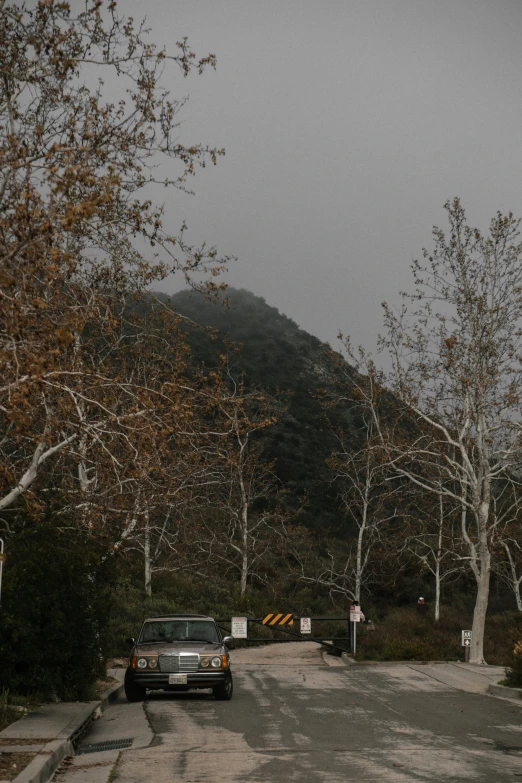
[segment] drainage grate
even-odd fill
[[[94,743],[87,743],[80,746],[76,751],[77,755],[89,753],[100,752],[111,750],[127,748],[131,746],[134,738],[123,739]]]

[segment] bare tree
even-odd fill
[[[220,366],[210,373],[214,386],[213,390],[207,389],[208,399],[213,407],[213,422],[209,437],[203,447],[209,475],[213,476],[206,504],[200,506],[200,526],[197,544],[201,552],[206,552],[209,560],[221,564],[221,573],[233,572],[238,575],[241,595],[245,595],[249,580],[254,577],[263,580],[262,568],[270,557],[271,550],[284,524],[285,514],[278,503],[281,487],[274,471],[274,466],[266,458],[260,436],[265,429],[274,425],[283,409],[282,399],[277,399],[259,389],[248,387],[244,377],[235,370],[234,363],[238,348],[225,341],[225,348],[220,358]]]
[[[423,492],[419,503],[415,503],[409,515],[407,529],[403,531],[404,539],[403,550],[416,560],[420,565],[422,570],[432,574],[435,587],[435,599],[434,616],[436,623],[440,618],[440,612],[442,585],[450,578],[462,573],[462,561],[460,557],[460,539],[458,527],[459,521],[459,510],[454,501],[449,504],[441,489],[436,499]]]
[[[497,524],[496,537],[496,550],[497,556],[493,564],[494,570],[502,581],[506,584],[513,593],[518,611],[522,611],[522,507],[521,486],[519,478],[511,473],[498,487],[493,499],[493,513]]]
[[[144,588],[147,595],[152,595],[152,580],[155,573],[189,572],[207,576],[210,553],[201,544],[201,515],[205,516],[209,501],[220,490],[222,478],[220,466],[209,461],[208,455],[212,448],[210,443],[203,448],[201,431],[196,440],[194,422],[190,421],[191,431],[179,434],[177,448],[170,441],[155,469],[149,467],[140,486],[141,519],[138,524],[134,523],[136,515],[132,517],[132,529],[125,530],[125,547],[130,551],[138,551],[143,558],[144,572]],[[223,531],[220,524],[217,531]]]
[[[396,476],[407,479],[428,492],[461,505],[461,538],[466,550],[466,561],[477,582],[470,661],[484,664],[483,645],[494,541],[499,523],[493,512],[494,487],[505,478],[506,472],[518,468],[521,462],[520,409],[522,382],[519,365],[522,354],[522,300],[519,294],[522,284],[522,246],[519,241],[519,221],[499,213],[491,222],[489,235],[483,236],[479,230],[468,226],[459,199],[445,205],[451,227],[448,237],[438,228],[434,229],[434,252],[424,251],[424,261],[413,263],[415,292],[404,296],[404,305],[397,312],[385,305],[386,332],[380,347],[389,351],[392,363],[390,388],[405,406],[413,425],[407,443],[390,442],[389,447]],[[439,468],[442,455],[445,476],[441,486]]]
[[[267,531],[270,524],[274,522],[276,514],[270,504],[278,490],[278,482],[271,465],[267,461],[261,444],[252,440],[254,435],[274,424],[276,420],[269,406],[267,397],[258,391],[248,392],[242,382],[234,383],[233,390],[221,405],[221,411],[229,427],[228,438],[220,444],[220,452],[223,459],[223,483],[221,487],[219,504],[225,516],[225,525],[221,533],[229,551],[235,552],[240,574],[240,594],[245,594],[249,577],[255,565],[267,551]]]
[[[375,437],[373,420],[366,421],[366,441],[359,451],[353,452],[353,443],[345,441],[344,436],[339,436],[341,448],[331,456],[329,465],[339,489],[339,493],[345,517],[355,528],[356,532],[350,553],[343,567],[336,566],[337,573],[342,575],[343,584],[350,586],[350,594],[353,599],[360,602],[363,587],[367,587],[375,575],[372,565],[372,557],[374,548],[381,538],[388,524],[397,517],[397,510],[394,504],[398,491],[386,479],[386,457]]]
[[[328,367],[335,367],[333,373],[325,367],[323,375],[329,382],[321,395],[327,416],[327,426],[336,439],[338,446],[328,461],[332,483],[337,488],[343,514],[354,534],[353,539],[343,546],[328,547],[324,558],[310,552],[308,558],[299,557],[301,568],[300,580],[326,587],[331,595],[340,594],[360,602],[363,588],[367,589],[375,577],[374,554],[383,534],[389,537],[389,525],[397,516],[397,502],[401,492],[388,481],[388,454],[382,446],[382,430],[391,426],[393,417],[388,409],[382,375],[362,349],[354,354],[349,339],[340,336],[344,356],[330,351]]]

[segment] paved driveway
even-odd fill
[[[144,706],[154,738],[148,747],[134,747],[121,753],[113,780],[122,783],[199,782],[260,781],[264,783],[369,781],[390,783],[483,781],[487,783],[522,780],[522,705],[484,695],[489,680],[499,679],[500,670],[445,665],[419,666],[404,665],[344,666],[338,658],[323,658],[314,644],[290,645],[234,652],[235,695],[231,702],[216,702],[208,693],[151,694]],[[111,727],[112,735],[133,736],[124,716],[136,705],[119,705],[120,717]],[[111,714],[109,710],[88,741],[100,741]],[[80,767],[66,783],[82,783],[96,778],[78,777]]]

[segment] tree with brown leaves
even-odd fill
[[[208,160],[215,163],[222,150],[177,142],[177,116],[183,102],[173,100],[160,84],[164,69],[175,65],[183,76],[216,65],[213,54],[198,61],[183,38],[174,56],[154,47],[145,29],[118,15],[117,3],[87,0],[84,10],[75,16],[68,2],[40,0],[33,6],[0,0],[0,344],[0,361],[3,371],[0,393],[1,440],[0,477],[1,486],[0,509],[11,507],[23,497],[36,497],[35,488],[42,471],[66,458],[75,465],[78,486],[85,492],[99,480],[98,456],[121,484],[123,452],[132,454],[131,439],[154,419],[157,401],[150,374],[126,374],[121,355],[123,314],[131,294],[176,270],[193,283],[195,272],[211,273],[208,290],[217,288],[211,277],[221,269],[214,248],[188,246],[182,228],[174,234],[163,225],[163,209],[149,198],[155,185],[186,190],[188,178]],[[109,71],[118,77],[119,99],[108,99],[103,79]],[[170,167],[158,168],[164,159],[171,161]]]

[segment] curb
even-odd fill
[[[343,652],[342,656],[348,665],[365,666],[371,667],[373,666],[410,665],[425,665],[454,664],[463,663],[462,661],[446,660],[380,660],[376,661],[368,660],[356,660]]]
[[[344,654],[335,656],[330,655],[325,648],[321,648],[321,657],[325,665],[330,666],[337,664],[330,664],[327,659],[332,658],[338,661],[342,661],[343,666],[347,664],[344,658]]]
[[[488,689],[488,693],[491,695],[498,696],[512,700],[522,700],[522,688],[516,688],[500,685],[489,684]]]
[[[88,703],[83,711],[62,730],[56,739],[48,742],[29,764],[11,783],[47,783],[65,757],[74,754],[74,742],[86,729],[97,712],[103,713],[107,706],[118,698],[124,692],[124,684],[118,684],[108,691],[102,700]]]

